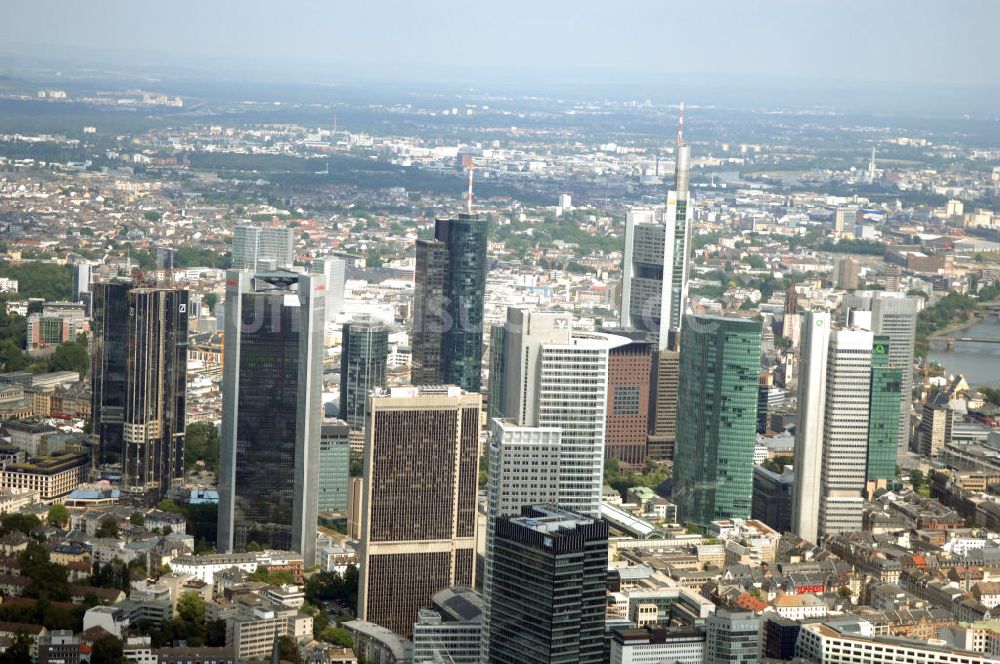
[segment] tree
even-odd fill
[[[213,292],[209,292],[202,297],[202,301],[205,307],[210,311],[214,310],[215,306],[218,301],[218,295]]]
[[[126,660],[123,654],[123,648],[122,641],[112,635],[108,634],[95,640],[92,646],[90,660],[91,664],[125,664]]]
[[[320,633],[319,638],[324,641],[344,647],[353,647],[353,639],[351,633],[346,629],[339,627],[329,626]]]
[[[918,469],[915,469],[910,472],[910,479],[912,487],[914,492],[918,492],[924,481],[924,476],[923,472]]]
[[[0,529],[4,534],[17,530],[28,536],[34,529],[42,525],[40,520],[36,516],[32,514],[10,513],[3,516],[0,522]]]
[[[96,532],[96,536],[102,538],[117,538],[119,535],[119,526],[116,520],[113,517],[109,516],[101,520],[100,524]]]
[[[301,654],[295,639],[288,635],[280,636],[278,643],[280,659],[295,664],[302,664]]]
[[[217,427],[212,422],[197,422],[187,426],[185,434],[185,470],[190,471],[202,460],[207,470],[214,472],[218,469],[220,454],[220,439]]]
[[[0,664],[21,664],[32,661],[30,654],[30,650],[32,642],[32,638],[23,632],[17,632],[14,637],[12,645],[8,647],[4,653],[0,655]]]
[[[189,591],[182,594],[177,603],[177,611],[181,619],[190,622],[203,622],[205,615],[205,603],[204,598],[198,593],[193,591]]]
[[[56,503],[52,505],[48,511],[46,518],[47,523],[52,526],[59,528],[63,528],[69,523],[70,517],[68,509],[64,505]]]
[[[77,340],[59,345],[48,360],[48,371],[72,371],[78,373],[82,376],[86,375],[90,363],[87,345],[86,337],[82,334]]]
[[[130,516],[130,523],[135,526],[144,527],[145,525],[145,519],[144,515],[137,511],[134,511]]]

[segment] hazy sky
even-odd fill
[[[450,2],[439,0],[160,0],[28,0],[3,3],[0,46],[4,51],[78,53],[85,64],[96,50],[129,63],[146,61],[169,65],[195,65],[211,70],[327,72],[331,81],[343,76],[375,75],[387,78],[464,81],[491,78],[544,80],[613,81],[620,75],[757,75],[802,77],[817,80],[966,83],[994,87],[1000,84],[995,32],[1000,23],[1000,2],[993,0],[689,0],[685,1],[501,0]]]

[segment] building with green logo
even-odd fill
[[[902,381],[902,373],[900,369],[890,367],[889,336],[875,336],[873,344],[870,390],[869,427],[866,477],[868,481],[888,480],[895,477],[895,470],[899,431],[899,416]]]

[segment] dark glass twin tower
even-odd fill
[[[454,384],[470,392],[480,392],[483,339],[483,315],[486,275],[487,222],[475,215],[462,213],[456,219],[436,219],[434,240],[417,240],[416,247],[415,284],[413,314],[413,350],[411,382],[416,385]]]
[[[174,479],[183,476],[184,454],[188,318],[188,291],[137,284],[131,278],[93,284],[94,345],[92,359],[92,430],[98,435],[100,463],[121,463],[123,486],[132,491],[166,493]]]

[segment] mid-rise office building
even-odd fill
[[[481,388],[483,341],[483,315],[486,275],[487,222],[475,215],[462,213],[457,218],[436,220],[434,240],[417,240],[414,292],[413,325],[413,367],[410,380],[417,385],[455,384],[470,392],[479,392]]]
[[[92,369],[93,429],[98,434],[101,463],[121,463],[125,488],[140,492],[154,489],[164,495],[174,479],[183,475],[188,334],[188,291],[135,284],[129,279],[95,284]]]
[[[951,442],[954,423],[954,412],[949,406],[946,395],[933,395],[922,407],[921,418],[917,434],[917,452],[922,455],[934,457],[938,455],[945,446]]]
[[[649,626],[639,629],[617,629],[612,632],[610,659],[611,664],[658,664],[662,662],[685,664],[702,664],[706,637],[705,630],[693,627],[681,627],[669,628]]]
[[[444,662],[451,664],[479,664],[481,631],[483,624],[483,605],[481,596],[472,588],[461,587],[444,589],[433,596],[430,609],[421,609],[418,613],[418,619],[413,628],[413,664],[438,664]]]
[[[796,656],[818,664],[854,664],[858,662],[905,662],[909,664],[937,664],[943,662],[954,664],[985,664],[996,661],[995,656],[951,647],[943,643],[936,643],[924,640],[884,637],[874,634],[873,626],[869,621],[829,622],[825,623],[803,624],[796,645]]]
[[[370,390],[385,385],[387,361],[389,347],[388,340],[389,330],[387,326],[367,316],[362,316],[344,324],[342,330],[340,405],[340,418],[347,422],[351,429],[359,431],[364,429],[368,395]]]
[[[834,284],[836,288],[843,290],[854,290],[858,288],[859,284],[859,279],[860,265],[857,260],[849,256],[838,259],[835,266]]]
[[[321,278],[287,272],[267,273],[233,270],[227,276],[225,311],[225,349],[219,494],[218,547],[222,552],[245,551],[252,541],[264,548],[292,549],[301,553],[308,566],[314,564],[321,420],[322,358],[325,297]]]
[[[524,508],[520,517],[502,517],[496,522],[494,576],[490,607],[490,647],[487,661],[493,664],[547,664],[553,662],[596,664],[604,661],[605,612],[607,571],[607,524],[564,509],[535,506]]]
[[[760,658],[760,617],[752,612],[745,612],[718,610],[707,618],[706,625],[707,631],[704,664],[756,664]]]
[[[346,515],[348,504],[348,488],[350,473],[349,426],[341,420],[324,421],[320,430],[319,452],[319,467],[317,487],[317,498],[318,512],[337,512]]]
[[[786,470],[780,474],[772,471],[762,466],[755,466],[753,470],[753,491],[751,515],[753,519],[761,521],[778,532],[786,532],[792,530],[793,500],[795,481],[794,471]]]
[[[675,458],[673,500],[678,506],[683,521],[707,526],[711,521],[734,518],[749,518],[752,505],[753,456],[756,439],[756,412],[761,353],[761,327],[758,321],[730,317],[688,315],[683,333],[680,366],[677,436]]]
[[[92,284],[92,268],[90,264],[86,262],[75,262],[72,267],[73,272],[72,283],[72,301],[84,303],[87,316],[92,315],[92,303],[93,299]]]
[[[372,392],[367,415],[361,548],[361,574],[359,586],[359,618],[385,627],[410,638],[419,610],[426,607],[436,592],[452,586],[474,586],[475,579],[476,521],[480,396],[451,385],[378,389]]]

